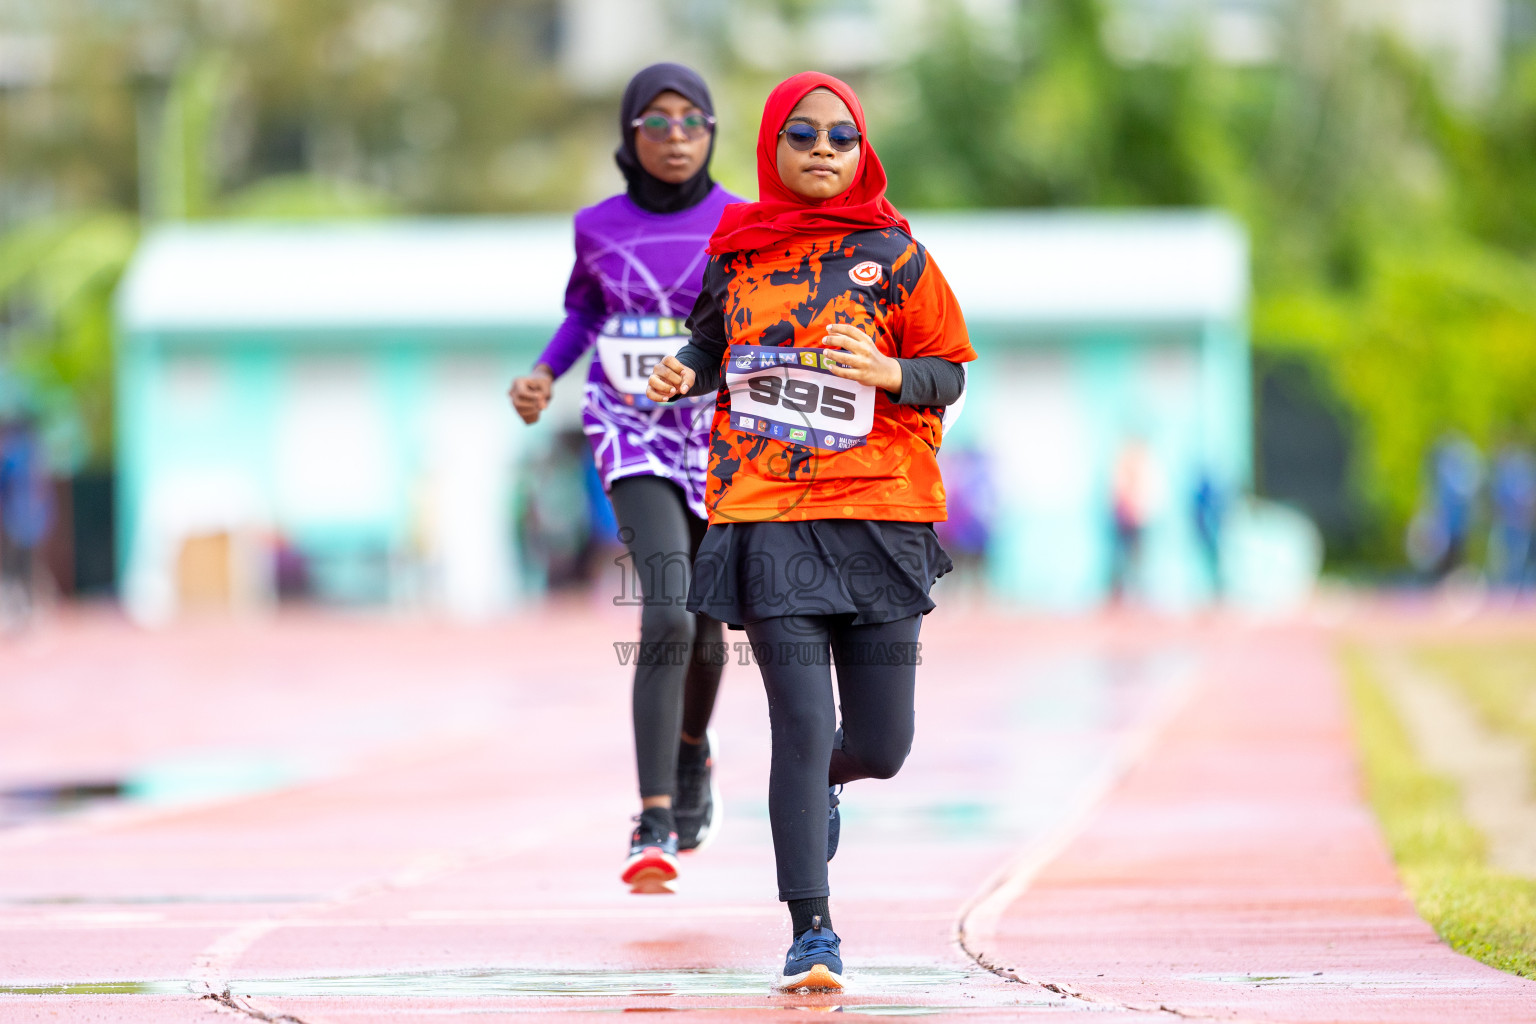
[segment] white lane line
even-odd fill
[[[998,925],[1005,911],[1027,891],[1043,869],[1061,855],[1094,818],[1102,802],[1133,766],[1140,762],[1196,690],[1209,661],[1181,672],[1175,682],[1166,688],[1154,706],[1126,736],[1098,771],[1082,784],[1073,811],[985,881],[956,917],[953,939],[966,956],[985,969],[1011,979],[1081,998],[1079,994],[1054,984],[1020,975],[1013,966],[991,961],[988,951],[995,941]]]

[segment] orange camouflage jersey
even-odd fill
[[[856,231],[840,238],[790,241],[769,248],[713,256],[706,269],[703,289],[689,322],[692,339],[680,357],[699,371],[701,386],[715,382],[709,371],[718,368],[719,384],[708,458],[705,499],[710,523],[844,519],[932,522],[947,519],[944,489],[936,458],[942,438],[943,407],[896,404],[886,392],[874,388],[873,418],[863,444],[843,450],[830,450],[737,428],[726,378],[731,347],[743,345],[827,349],[826,327],[839,323],[855,326],[871,337],[883,354],[898,358],[935,356],[958,364],[976,359],[957,300],[928,252],[904,231],[894,228]],[[816,357],[806,352],[800,358],[812,364]]]

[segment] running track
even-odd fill
[[[0,814],[0,1021],[442,1021],[676,1009],[704,1019],[775,1019],[784,1010],[943,1014],[969,1020],[1097,1014],[1124,1021],[1520,1021],[1536,1019],[1536,985],[1480,966],[1441,946],[1403,897],[1359,789],[1328,638],[1310,627],[1023,622],[942,609],[926,625],[917,746],[901,777],[848,787],[842,850],[833,865],[834,917],[844,938],[851,988],[843,997],[772,995],[766,986],[789,938],[775,895],[766,817],[766,709],[752,667],[728,667],[716,725],[727,818],[719,842],[685,861],[684,890],[674,897],[629,897],[614,879],[633,807],[625,673],[608,644],[634,638],[633,614],[589,605],[545,610],[495,627],[462,630],[423,622],[299,615],[264,625],[193,624],[147,635],[100,614],[67,618],[0,649],[0,785],[125,779],[135,797],[44,816],[11,799]]]

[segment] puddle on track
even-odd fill
[[[1004,1007],[1023,1009],[1067,1009],[1060,996],[1035,988],[1002,983],[986,972],[942,967],[885,967],[860,968],[847,974],[847,988],[838,993],[779,992],[772,988],[771,976],[762,970],[705,969],[637,971],[613,970],[558,971],[509,969],[270,979],[243,979],[230,982],[232,995],[259,998],[316,998],[561,999],[709,999],[753,997],[764,1001],[753,1004],[650,1005],[619,1007],[582,1007],[583,1011],[638,1012],[672,1012],[799,1009],[811,1012],[838,1012],[879,1016],[923,1016],[941,1013],[991,1012]],[[938,995],[944,1003],[924,1004],[917,1000]],[[965,991],[975,985],[986,985],[986,991]],[[503,1004],[498,1010],[516,1011]]]
[[[323,776],[327,767],[323,763],[281,758],[265,752],[190,752],[145,763],[126,777],[43,781],[0,788],[0,828],[16,827],[51,818],[67,816],[103,806],[134,804],[170,807],[243,797],[273,791]]]
[[[327,897],[317,894],[304,895],[282,894],[197,894],[186,894],[98,896],[62,895],[0,898],[0,906],[66,906],[99,907],[177,905],[227,905],[308,904],[325,902]]]
[[[0,986],[0,996],[14,995],[19,996],[54,995],[76,996],[81,995],[190,995],[191,991],[188,981],[141,981],[6,985]]]
[[[584,1012],[686,1013],[728,1010],[834,1012],[873,1016],[925,1016],[946,1013],[994,1012],[1000,1009],[1081,1009],[1062,1005],[1061,997],[1029,987],[998,984],[983,993],[961,991],[968,983],[988,981],[989,974],[943,967],[869,967],[848,974],[848,987],[840,993],[777,992],[766,972],[719,969],[635,971],[554,971],[513,969],[254,979],[231,981],[230,992],[236,997],[326,999],[389,998],[517,1000],[580,999],[709,999],[749,997],[764,1000],[746,1005],[725,1005],[715,1002],[687,1005],[571,1006]],[[196,995],[188,981],[124,981],[0,986],[0,996]],[[939,994],[975,1001],[924,1004],[911,1000]],[[495,1012],[518,1012],[518,1006],[501,1003]],[[884,997],[905,997],[901,1002],[870,1002]],[[547,1002],[528,1011],[551,1012]],[[462,1007],[461,1012],[475,1013],[477,1008]]]
[[[761,970],[704,969],[639,971],[625,970],[554,971],[504,969],[486,970],[235,980],[229,986],[236,995],[259,997],[302,996],[456,997],[499,996],[544,998],[561,997],[685,996],[689,997],[752,996],[773,994],[770,976]],[[869,967],[850,972],[844,996],[870,997],[959,985],[984,975],[957,969],[939,968]]]
[[[127,792],[124,781],[100,779],[26,785],[0,789],[0,828],[19,826],[41,819],[73,813],[93,807],[122,800]]]

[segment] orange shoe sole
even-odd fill
[[[778,988],[784,991],[798,991],[804,989],[812,991],[841,991],[844,987],[844,979],[824,965],[816,964],[806,973],[793,978],[781,977]]]

